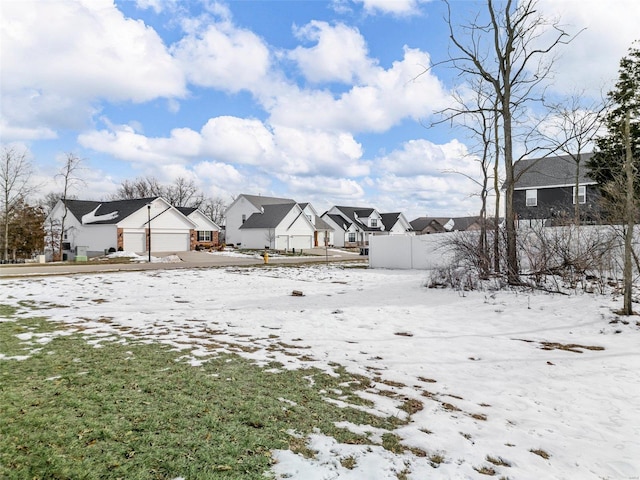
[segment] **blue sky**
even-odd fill
[[[192,178],[207,195],[230,200],[241,193],[281,196],[312,203],[321,212],[335,205],[373,206],[382,211],[403,211],[410,220],[421,215],[475,215],[479,208],[474,182],[452,171],[477,175],[472,143],[463,129],[450,126],[428,127],[436,118],[433,113],[452,104],[451,90],[462,86],[449,68],[437,67],[418,77],[425,67],[447,59],[448,37],[444,4],[439,1],[405,0],[264,1],[92,0],[4,0],[0,5],[0,65],[1,95],[0,142],[26,150],[35,168],[34,181],[42,185],[41,194],[59,189],[53,178],[67,152],[83,158],[85,185],[73,193],[80,198],[100,200],[115,192],[122,181],[150,175],[165,183],[179,177]],[[618,62],[638,36],[640,9],[635,1],[540,0],[538,8],[548,18],[558,18],[572,34],[586,28],[570,45],[560,50],[549,94],[561,95],[580,90],[587,101],[610,88],[617,75]],[[483,1],[452,1],[454,13],[461,22],[483,9]]]

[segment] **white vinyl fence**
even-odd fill
[[[456,232],[414,236],[410,235],[389,235],[371,236],[369,244],[369,268],[410,269],[430,269],[444,267],[452,260],[453,254],[449,246],[451,237]]]

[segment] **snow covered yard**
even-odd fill
[[[362,395],[376,405],[367,411],[406,418],[410,421],[393,432],[407,449],[397,454],[381,447],[383,431],[364,425],[345,424],[340,426],[369,436],[371,445],[344,445],[319,433],[308,438],[309,449],[318,452],[310,459],[285,450],[274,452],[276,478],[323,479],[467,478],[556,479],[639,479],[640,473],[640,316],[625,323],[611,312],[622,304],[620,299],[580,294],[569,296],[527,292],[457,292],[424,288],[426,272],[373,270],[334,266],[302,266],[298,267],[245,268],[117,273],[0,281],[4,299],[0,303],[47,302],[46,316],[93,335],[93,342],[133,336],[168,343],[182,350],[185,360],[197,365],[222,351],[233,352],[264,365],[277,361],[289,370],[311,366],[332,372],[339,364],[351,372],[371,377],[371,385]],[[410,411],[398,409],[409,400]],[[301,291],[304,296],[292,296],[294,290]],[[47,342],[46,333],[37,342]]]

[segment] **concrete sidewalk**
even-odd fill
[[[189,252],[168,252],[152,253],[153,257],[167,257],[174,254],[181,259],[175,262],[163,262],[105,263],[52,263],[40,264],[33,263],[25,264],[10,264],[0,265],[0,278],[57,275],[79,274],[107,272],[183,269],[202,268],[214,268],[232,266],[238,266],[265,265],[264,259],[260,256],[240,255],[228,256],[211,254],[206,252],[191,251]],[[272,255],[269,259],[269,265],[279,265],[312,263],[328,261],[329,263],[338,262],[367,262],[367,257],[337,249],[316,248],[309,250],[304,250],[303,255],[289,256]]]

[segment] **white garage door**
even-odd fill
[[[189,233],[154,233],[152,232],[151,247],[152,252],[182,252],[190,250],[190,242]]]
[[[310,249],[312,246],[312,236],[291,236],[291,247],[297,249],[295,250]]]
[[[289,237],[287,236],[277,236],[276,240],[275,247],[278,250],[285,250],[289,248],[289,244],[288,241]]]
[[[146,251],[146,234],[143,232],[128,232],[124,233],[123,240],[123,250],[129,252],[141,253]]]

